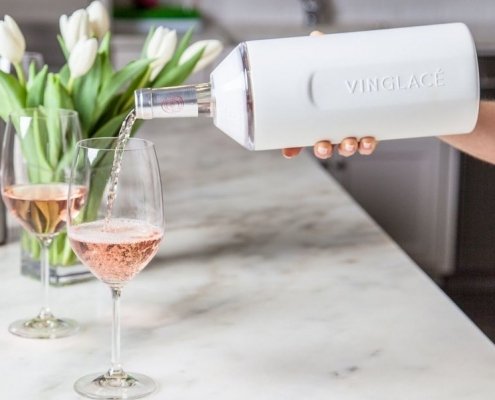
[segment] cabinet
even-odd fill
[[[421,138],[384,142],[380,143],[374,155],[369,157],[359,155],[347,159],[339,156],[335,156],[323,164],[330,172],[384,230],[428,273],[435,278],[441,278],[453,273],[455,266],[459,171],[459,153],[436,138]]]

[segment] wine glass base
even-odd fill
[[[93,399],[106,399],[111,400],[124,399],[128,400],[146,397],[155,391],[157,387],[154,381],[150,378],[144,375],[135,373],[126,373],[116,374],[111,376],[108,374],[93,374],[87,375],[77,380],[74,385],[75,391],[82,396]]]
[[[13,334],[24,338],[41,339],[51,339],[67,337],[76,333],[79,331],[79,326],[76,321],[69,319],[61,319],[51,316],[43,318],[39,317],[40,316],[27,320],[19,320],[12,323],[9,327],[9,331]]]

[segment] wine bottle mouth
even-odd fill
[[[211,117],[211,97],[210,84],[204,83],[197,85],[189,85],[161,88],[149,88],[139,89],[135,91],[135,108],[136,118],[141,119],[166,118],[176,118],[206,116]]]
[[[136,90],[134,94],[135,98],[135,111],[137,119],[152,119],[153,115],[152,108],[153,104],[152,103],[152,90],[148,88],[143,88],[145,89],[140,89]]]

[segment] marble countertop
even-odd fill
[[[285,160],[276,152],[249,153],[221,134],[207,120],[146,122],[141,135],[157,142],[166,197],[167,235],[155,260],[123,292],[122,356],[125,369],[151,375],[161,386],[152,399],[272,400],[276,399],[349,400],[487,400],[495,397],[495,347],[366,214],[306,153],[293,160]],[[26,340],[8,334],[7,327],[12,320],[33,315],[38,309],[39,283],[19,275],[18,242],[0,248],[1,268],[0,391],[0,399],[45,400],[78,399],[72,388],[74,380],[88,373],[105,371],[109,363],[110,325],[110,293],[102,283],[94,281],[51,290],[55,314],[77,319],[83,327],[77,336],[49,341]]]

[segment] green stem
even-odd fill
[[[148,83],[150,83],[149,80],[151,73],[151,68],[149,67],[143,77],[138,83],[135,88],[141,88],[147,86]],[[122,112],[134,108],[134,96],[132,95],[128,97],[128,98],[124,104],[124,105],[120,111]]]
[[[61,253],[61,265],[69,265],[72,257],[72,249],[69,242],[68,241],[68,237],[64,235],[65,237],[65,241],[64,241]]]
[[[70,77],[67,85],[67,90],[69,95],[73,94],[72,93],[74,82],[74,78]]]
[[[24,72],[20,63],[13,63],[14,67],[15,70],[20,84],[24,87],[26,86],[26,82]]]

